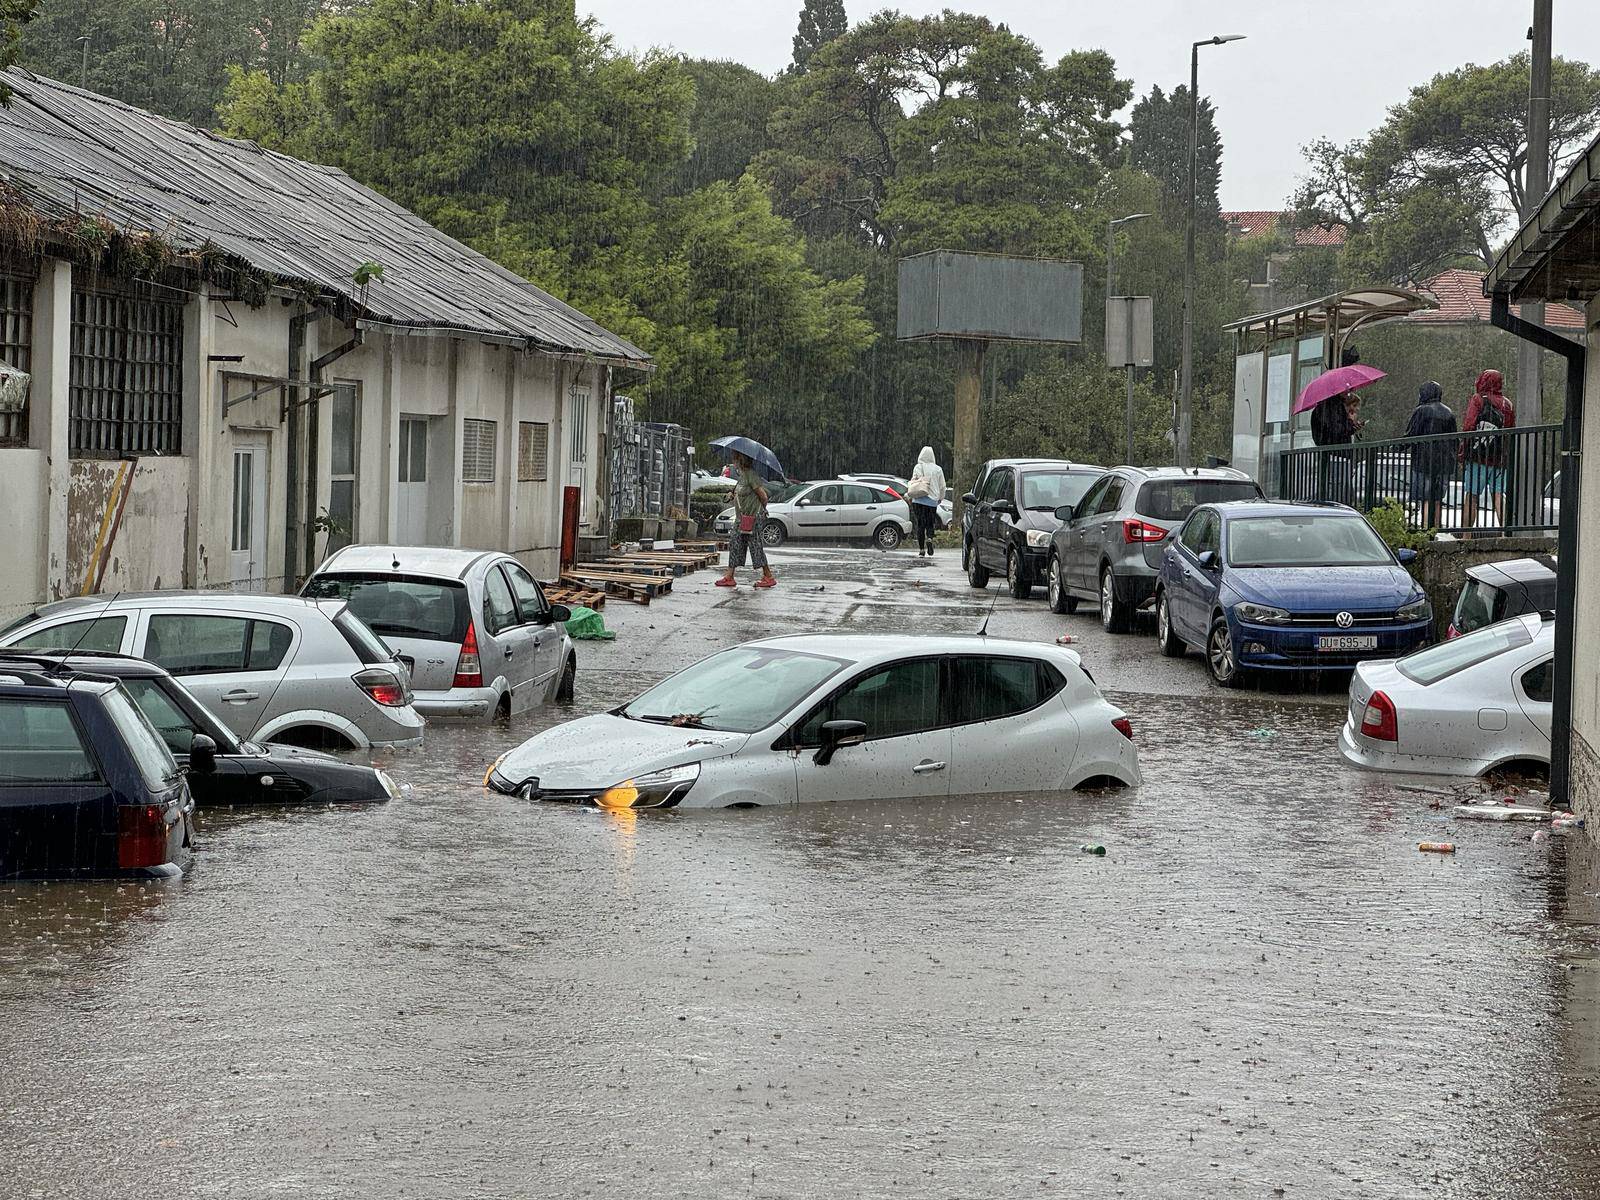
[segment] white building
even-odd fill
[[[93,592],[179,587],[291,588],[329,549],[348,540],[478,546],[510,551],[546,580],[556,573],[565,487],[578,487],[579,536],[597,541],[606,535],[606,425],[614,372],[650,369],[646,353],[336,170],[298,161],[13,69],[11,106],[0,111],[0,358],[32,377],[24,408],[0,413],[0,513],[12,533],[0,542],[0,625],[48,599]]]

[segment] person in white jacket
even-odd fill
[[[938,505],[944,498],[946,487],[945,474],[936,461],[933,448],[924,446],[912,471],[908,487],[908,497],[913,525],[919,543],[919,555],[933,555],[933,537],[937,524]]]

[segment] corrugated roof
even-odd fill
[[[1245,211],[1224,211],[1220,215],[1225,224],[1242,239],[1271,235],[1279,231],[1280,226],[1292,222],[1293,213],[1270,210],[1249,210]],[[1347,241],[1347,226],[1338,223],[1302,226],[1294,230],[1295,247],[1340,247]]]
[[[1439,301],[1439,308],[1414,312],[1405,318],[1408,322],[1438,324],[1490,324],[1490,301],[1484,293],[1485,273],[1461,269],[1448,269],[1423,282],[1420,287]],[[1546,308],[1543,324],[1548,328],[1579,333],[1585,330],[1585,321],[1582,313],[1565,304],[1551,303]],[[1520,305],[1513,305],[1513,311],[1520,316]]]
[[[334,168],[306,162],[160,117],[112,99],[14,69],[5,73],[13,94],[9,108],[0,109],[0,175],[47,221],[79,214],[103,216],[119,229],[153,233],[184,251],[210,245],[283,282],[303,282],[350,299],[363,319],[385,325],[456,332],[645,367],[650,355],[591,319]],[[380,262],[385,272],[362,293],[351,277],[361,263]]]

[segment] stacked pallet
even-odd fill
[[[563,604],[570,608],[584,607],[598,611],[603,610],[606,598],[605,590],[582,585],[574,581],[564,579],[556,583],[548,583],[541,585],[545,595],[550,602]]]
[[[634,550],[600,561],[578,563],[563,570],[559,586],[598,590],[610,595],[647,605],[653,598],[670,593],[675,578],[719,563],[720,556],[715,542],[695,542]]]

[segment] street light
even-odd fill
[[[1201,46],[1222,44],[1245,39],[1243,34],[1229,34],[1191,43],[1191,117],[1189,167],[1189,188],[1187,212],[1181,375],[1178,419],[1176,435],[1178,466],[1190,467],[1191,451],[1195,246],[1198,158],[1198,52]]]
[[[1124,322],[1125,352],[1123,356],[1127,374],[1127,387],[1125,411],[1126,461],[1131,465],[1134,460],[1134,382],[1132,359],[1132,315],[1130,310]],[[1136,213],[1108,221],[1106,256],[1106,325],[1108,336],[1111,324],[1111,308],[1115,295],[1115,231],[1119,226],[1147,218],[1152,214]]]

